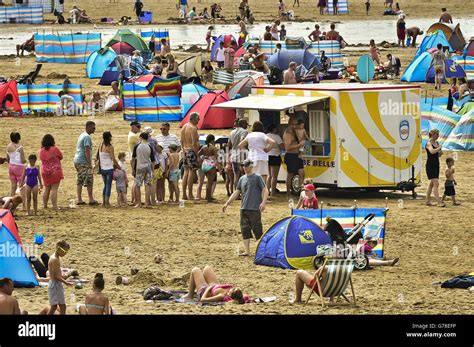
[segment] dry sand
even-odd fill
[[[184,209],[174,205],[165,205],[146,210],[92,207],[68,208],[69,200],[75,199],[75,172],[72,162],[77,138],[83,129],[86,117],[65,118],[14,118],[0,119],[0,148],[6,148],[10,131],[19,130],[27,154],[37,152],[44,133],[52,133],[64,153],[63,168],[66,177],[60,188],[59,201],[62,211],[42,211],[39,217],[28,217],[22,212],[18,213],[17,221],[24,244],[31,244],[35,233],[44,233],[45,243],[38,252],[52,252],[57,239],[66,239],[72,246],[70,253],[63,259],[63,266],[77,268],[83,277],[92,278],[96,272],[104,273],[107,282],[105,291],[120,314],[179,313],[332,314],[387,314],[408,313],[458,314],[474,312],[472,296],[468,291],[442,289],[430,283],[474,270],[472,255],[472,210],[474,206],[472,172],[473,153],[457,153],[457,190],[462,205],[454,208],[449,201],[446,209],[426,207],[422,199],[414,200],[407,194],[384,192],[373,194],[338,191],[317,191],[320,200],[338,207],[349,207],[356,198],[360,206],[383,207],[387,196],[390,210],[387,223],[386,252],[387,257],[401,257],[400,266],[379,268],[353,274],[359,306],[323,309],[313,301],[309,308],[287,303],[294,290],[294,271],[253,265],[252,259],[235,256],[241,243],[238,218],[239,208],[237,201],[225,215],[220,209],[226,198],[224,185],[220,177],[216,192],[217,204],[186,202]],[[254,297],[276,295],[279,299],[274,303],[237,306],[200,307],[196,305],[147,303],[141,298],[141,291],[154,282],[170,289],[185,289],[190,268],[207,264],[214,266],[222,281],[235,283]],[[45,64],[37,82],[61,83],[63,78],[52,77],[52,73],[68,74],[74,83],[82,83],[86,94],[95,89],[108,91],[85,77],[85,65]],[[126,139],[129,128],[118,113],[95,117],[97,132],[92,138],[97,146],[102,132],[109,129],[113,134],[116,151],[126,150]],[[22,309],[35,313],[47,304],[47,288],[15,290]],[[282,196],[269,203],[263,216],[264,230],[289,213],[288,204]],[[24,74],[35,66],[34,57],[21,59],[21,66],[15,66],[13,57],[3,57],[0,66],[0,75],[12,76]],[[437,15],[440,1],[399,2],[409,15]],[[93,16],[101,16],[109,4],[77,0],[76,4],[86,7]],[[140,272],[129,286],[115,286],[115,276],[130,275],[130,268],[139,268]],[[79,303],[90,288],[80,290],[67,287],[68,312],[72,313],[71,293]],[[0,195],[7,195],[10,188],[5,164],[0,171]],[[340,19],[361,18],[362,0],[351,0],[351,14]],[[412,58],[414,50],[389,49],[400,57],[405,68]],[[132,5],[131,1],[120,1],[114,16],[125,14]],[[174,15],[174,2],[168,1],[169,5],[159,16],[160,21]],[[100,177],[95,176],[94,196],[100,200],[102,185]],[[310,2],[301,1],[302,7],[296,10],[297,14],[309,13]],[[256,1],[249,0],[255,13],[265,13],[269,10],[263,6],[257,9]],[[349,58],[354,64],[358,55],[368,50],[362,47],[360,52],[351,52]],[[163,262],[156,265],[152,259],[157,252],[163,256]],[[423,184],[418,190],[421,196],[425,193],[426,177],[423,171]],[[373,13],[381,11],[380,0],[373,7]],[[423,84],[423,88],[433,95],[433,87]],[[272,10],[276,5],[269,0],[266,4]],[[173,124],[172,133],[178,133],[177,124]],[[227,134],[229,131],[213,131],[214,134]],[[453,14],[462,14],[451,5]],[[158,131],[158,124],[150,123],[154,128]],[[178,59],[186,56],[180,52]],[[158,13],[156,6],[150,8]]]

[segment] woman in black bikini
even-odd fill
[[[439,158],[442,154],[442,150],[437,140],[439,137],[439,129],[434,129],[429,132],[429,140],[425,147],[427,155],[426,168],[426,173],[428,178],[430,182],[427,189],[426,198],[426,205],[432,206],[431,201],[431,194],[433,191],[433,194],[439,207],[445,207],[445,204],[440,200],[439,193],[439,173],[440,169]]]

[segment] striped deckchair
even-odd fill
[[[317,284],[318,290],[318,295],[321,300],[322,307],[325,306],[324,298],[330,298],[331,303],[335,297],[336,299],[335,305],[341,296],[350,304],[356,305],[356,298],[351,277],[354,267],[354,259],[330,259],[326,258],[322,266],[315,272],[314,279],[314,284],[307,299],[305,304],[307,304]],[[346,291],[348,284],[350,284],[352,293],[352,303],[344,293]],[[324,270],[326,269],[327,273],[323,281],[319,279]]]

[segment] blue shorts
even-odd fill
[[[169,174],[169,178],[168,178],[170,182],[178,182],[180,178],[181,174],[181,171],[178,169],[172,169],[174,170],[170,170]]]

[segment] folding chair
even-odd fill
[[[305,306],[308,302],[317,283],[319,297],[321,300],[322,307],[325,307],[324,298],[330,298],[331,303],[336,296],[336,304],[341,296],[350,304],[356,305],[356,298],[351,277],[354,267],[354,259],[330,259],[326,258],[322,266],[316,271],[314,276],[315,282],[306,301]],[[351,302],[344,293],[346,290],[349,283],[351,287],[353,301]],[[320,277],[324,270],[327,269],[327,273],[325,278],[321,283]]]

